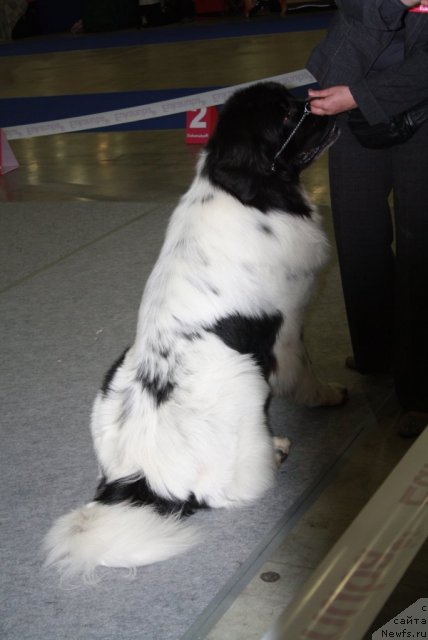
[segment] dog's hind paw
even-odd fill
[[[280,467],[287,457],[290,449],[291,444],[289,439],[285,437],[273,437],[274,452],[275,462],[277,467]]]

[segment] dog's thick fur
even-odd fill
[[[259,83],[234,94],[222,110],[216,129],[201,157],[195,179],[173,213],[160,256],[147,283],[142,299],[135,342],[109,370],[93,407],[91,430],[102,477],[94,501],[57,520],[46,539],[48,561],[68,573],[92,574],[97,565],[129,567],[153,563],[188,549],[198,538],[183,517],[199,507],[233,507],[259,498],[274,481],[274,448],[285,456],[289,445],[286,438],[273,443],[267,424],[267,405],[272,390],[308,405],[335,405],[344,401],[344,389],[320,382],[312,372],[302,339],[302,316],[316,274],[327,258],[327,245],[318,214],[299,182],[299,173],[336,139],[335,128],[328,118],[306,117],[272,169],[273,158],[302,115],[303,105],[277,83]]]

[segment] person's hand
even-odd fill
[[[320,90],[309,89],[308,92],[310,103],[311,112],[316,115],[335,115],[342,112],[351,110],[357,106],[355,101],[348,86],[344,85],[339,85]]]
[[[408,7],[412,7],[420,4],[424,6],[428,6],[428,0],[400,0],[402,4]]]

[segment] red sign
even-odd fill
[[[217,119],[217,108],[212,106],[190,111],[187,112],[186,123],[186,144],[205,144],[214,130]]]

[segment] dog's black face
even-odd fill
[[[298,188],[300,172],[312,163],[339,136],[332,118],[315,116],[308,112],[304,118],[305,103],[295,98],[281,84],[269,82],[256,84],[237,92],[227,101],[222,110],[215,130],[207,146],[208,153],[203,173],[214,183],[238,198],[243,204],[255,207],[265,212],[271,209],[277,209],[300,215],[308,215],[311,211],[302,198]]]

